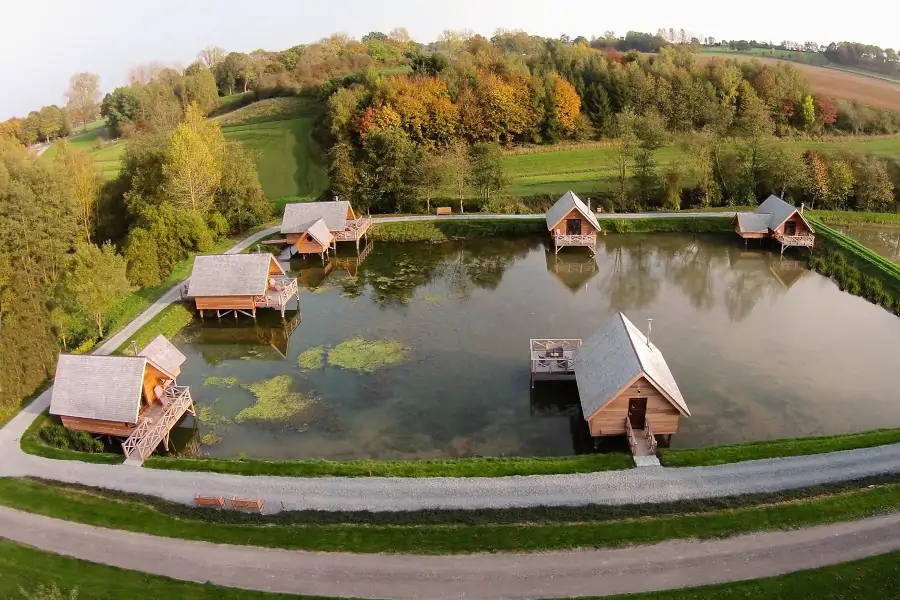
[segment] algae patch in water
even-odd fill
[[[325,363],[325,354],[326,350],[324,346],[316,346],[304,351],[298,358],[298,363],[301,368],[308,370],[314,370],[321,369]]]
[[[269,422],[288,422],[300,420],[315,410],[320,402],[318,398],[301,394],[291,391],[291,376],[283,375],[252,384],[247,384],[242,387],[253,393],[256,398],[255,404],[240,411],[234,420],[238,422],[254,421]]]
[[[222,377],[211,376],[204,379],[203,386],[231,387],[233,387],[237,382],[237,378],[233,377]]]
[[[361,338],[355,338],[345,341],[328,351],[328,364],[351,370],[370,373],[381,368],[401,363],[406,359],[407,349],[397,341],[389,340],[368,340]]]
[[[441,302],[442,300],[441,296],[434,294],[428,294],[423,297],[423,300],[427,302],[436,304]]]
[[[218,399],[211,405],[200,406],[197,412],[197,418],[204,426],[208,430],[200,437],[200,444],[207,446],[215,445],[221,440],[220,429],[225,426],[230,425],[233,421],[215,411],[215,405],[218,401]]]

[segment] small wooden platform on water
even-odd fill
[[[575,378],[574,365],[574,359],[577,352],[581,347],[582,339],[555,339],[542,338],[530,340],[531,368],[531,385],[533,389],[535,381],[570,380]]]

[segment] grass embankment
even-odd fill
[[[808,492],[808,497],[794,497],[787,501],[777,495],[749,507],[627,518],[615,516],[620,507],[593,507],[594,512],[607,511],[600,519],[554,520],[554,508],[518,509],[522,519],[514,522],[499,510],[500,524],[485,520],[474,523],[460,521],[428,522],[442,511],[421,511],[411,514],[391,513],[391,524],[379,523],[380,513],[337,514],[314,511],[273,515],[254,515],[208,509],[196,509],[151,498],[114,493],[95,488],[76,488],[23,479],[0,479],[0,505],[52,517],[101,527],[197,541],[288,549],[372,553],[458,554],[462,553],[547,551],[581,548],[604,548],[674,539],[713,539],[741,533],[786,529],[853,520],[895,511],[900,501],[900,484],[895,483],[828,492]]]
[[[546,232],[546,223],[542,217],[524,219],[501,219],[446,220],[381,223],[376,220],[369,232],[370,239],[385,242],[443,242],[456,239],[532,234]]]
[[[811,216],[822,223],[829,225],[839,226],[862,225],[883,225],[900,226],[900,213],[885,213],[842,211],[812,210],[805,211],[805,216]]]
[[[564,145],[557,147],[539,147],[532,149],[517,149],[503,156],[503,165],[510,182],[508,193],[513,196],[527,197],[543,194],[560,195],[569,189],[581,195],[585,199],[594,193],[607,192],[614,188],[617,174],[616,159],[616,149],[612,144],[591,142],[583,145]],[[895,156],[900,150],[900,138],[861,139],[855,138],[849,141],[823,141],[802,140],[781,142],[802,149],[812,149],[829,152],[848,147],[865,153],[884,157]],[[661,169],[671,162],[684,159],[684,153],[675,145],[661,149],[655,154]],[[448,190],[444,195],[452,197]]]
[[[723,464],[762,459],[815,454],[900,443],[900,429],[884,429],[841,435],[794,438],[752,442],[706,448],[688,449],[661,449],[661,462],[666,467],[684,467]]]
[[[646,232],[657,232],[661,233],[670,232],[712,233],[733,232],[733,225],[731,219],[721,216],[711,217],[669,217],[647,218],[607,219],[600,218],[599,223],[605,231],[615,233]]]
[[[26,453],[46,458],[62,460],[75,460],[83,462],[106,464],[119,464],[123,462],[124,458],[122,454],[104,453],[100,452],[96,453],[77,451],[52,447],[44,443],[39,436],[39,430],[50,422],[52,418],[48,413],[44,412],[36,418],[20,438],[20,447]]]
[[[182,581],[98,564],[44,552],[0,539],[0,596],[7,598],[20,598],[20,588],[32,593],[37,586],[55,584],[62,590],[78,589],[78,600],[102,600],[126,598],[139,598],[143,600],[169,600],[173,598],[189,600],[336,600],[322,597],[301,596],[251,591]],[[764,579],[702,587],[604,598],[610,600],[769,600],[789,597],[793,600],[881,600],[888,597],[886,590],[894,589],[900,573],[900,552],[854,562]]]
[[[193,319],[193,314],[183,303],[174,303],[168,306],[135,333],[116,350],[116,354],[131,354],[131,341],[135,342],[139,350],[143,348],[159,334],[171,339]]]
[[[67,139],[70,147],[87,152],[93,159],[100,170],[104,180],[110,180],[115,178],[121,169],[121,162],[125,147],[124,141],[107,141],[108,131],[105,127],[91,129],[85,134],[77,135]],[[40,156],[40,160],[51,160],[58,154],[59,142],[52,145]]]
[[[632,456],[624,454],[595,454],[578,456],[543,458],[468,458],[445,460],[384,461],[376,460],[339,461],[305,460],[268,461],[248,459],[172,458],[152,457],[144,462],[145,467],[170,470],[211,472],[247,475],[263,475],[305,477],[324,476],[365,477],[491,477],[525,475],[577,473],[627,469],[633,466]]]

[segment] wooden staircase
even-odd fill
[[[181,419],[185,413],[195,414],[189,387],[183,387],[173,386],[165,390],[166,406],[162,411],[152,416],[142,414],[137,427],[123,443],[123,449],[126,459],[124,464],[139,466],[151,455],[162,441],[167,449],[170,431]]]

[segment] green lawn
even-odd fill
[[[747,51],[733,51],[726,48],[701,48],[701,54],[726,58],[744,57],[757,58],[773,58],[827,68],[885,80],[900,83],[900,78],[891,75],[865,69],[831,63],[823,54],[794,51],[757,48],[753,48]]]
[[[900,484],[865,485],[846,491],[765,503],[747,507],[633,518],[560,522],[526,518],[516,522],[466,522],[377,524],[358,519],[352,512],[339,521],[290,523],[291,514],[263,516],[203,509],[192,509],[159,500],[95,489],[59,486],[34,480],[0,478],[0,505],[74,522],[165,537],[229,544],[303,550],[372,553],[452,554],[486,552],[523,552],[612,547],[685,538],[710,539],[750,532],[787,529],[836,522],[843,522],[896,511],[900,501]],[[421,520],[441,511],[421,511]],[[329,513],[318,516],[299,513],[309,519],[324,519]]]
[[[55,584],[64,592],[77,588],[79,600],[119,600],[125,598],[151,600],[315,600],[311,597],[251,591],[175,580],[170,578],[107,566],[44,552],[0,539],[0,597],[27,600],[38,586]],[[888,590],[895,589],[900,573],[900,551],[844,564],[770,578],[695,588],[610,597],[604,600],[879,600],[892,597]],[[30,595],[21,595],[22,588]],[[336,600],[318,597],[318,600]]]
[[[307,116],[293,119],[224,127],[223,131],[227,140],[240,142],[256,161],[260,181],[268,198],[272,201],[285,196],[316,197],[328,188],[328,178],[318,147],[310,136],[314,118]]]
[[[509,193],[515,196],[529,196],[541,194],[557,195],[571,189],[577,193],[587,195],[612,189],[617,173],[615,162],[616,148],[588,144],[583,147],[569,146],[562,149],[529,153],[518,151],[511,152],[503,158],[503,165],[511,183]],[[844,145],[868,154],[885,157],[896,156],[900,151],[900,138],[894,139],[876,139],[842,142],[793,141],[788,143],[800,148],[827,151],[838,149]],[[655,156],[662,166],[682,156],[682,152],[677,147],[671,146],[659,151]]]
[[[900,429],[883,429],[843,435],[808,437],[753,442],[731,445],[692,449],[661,449],[661,462],[665,467],[682,467],[724,464],[752,460],[814,454],[876,446],[887,444],[900,443]]]

